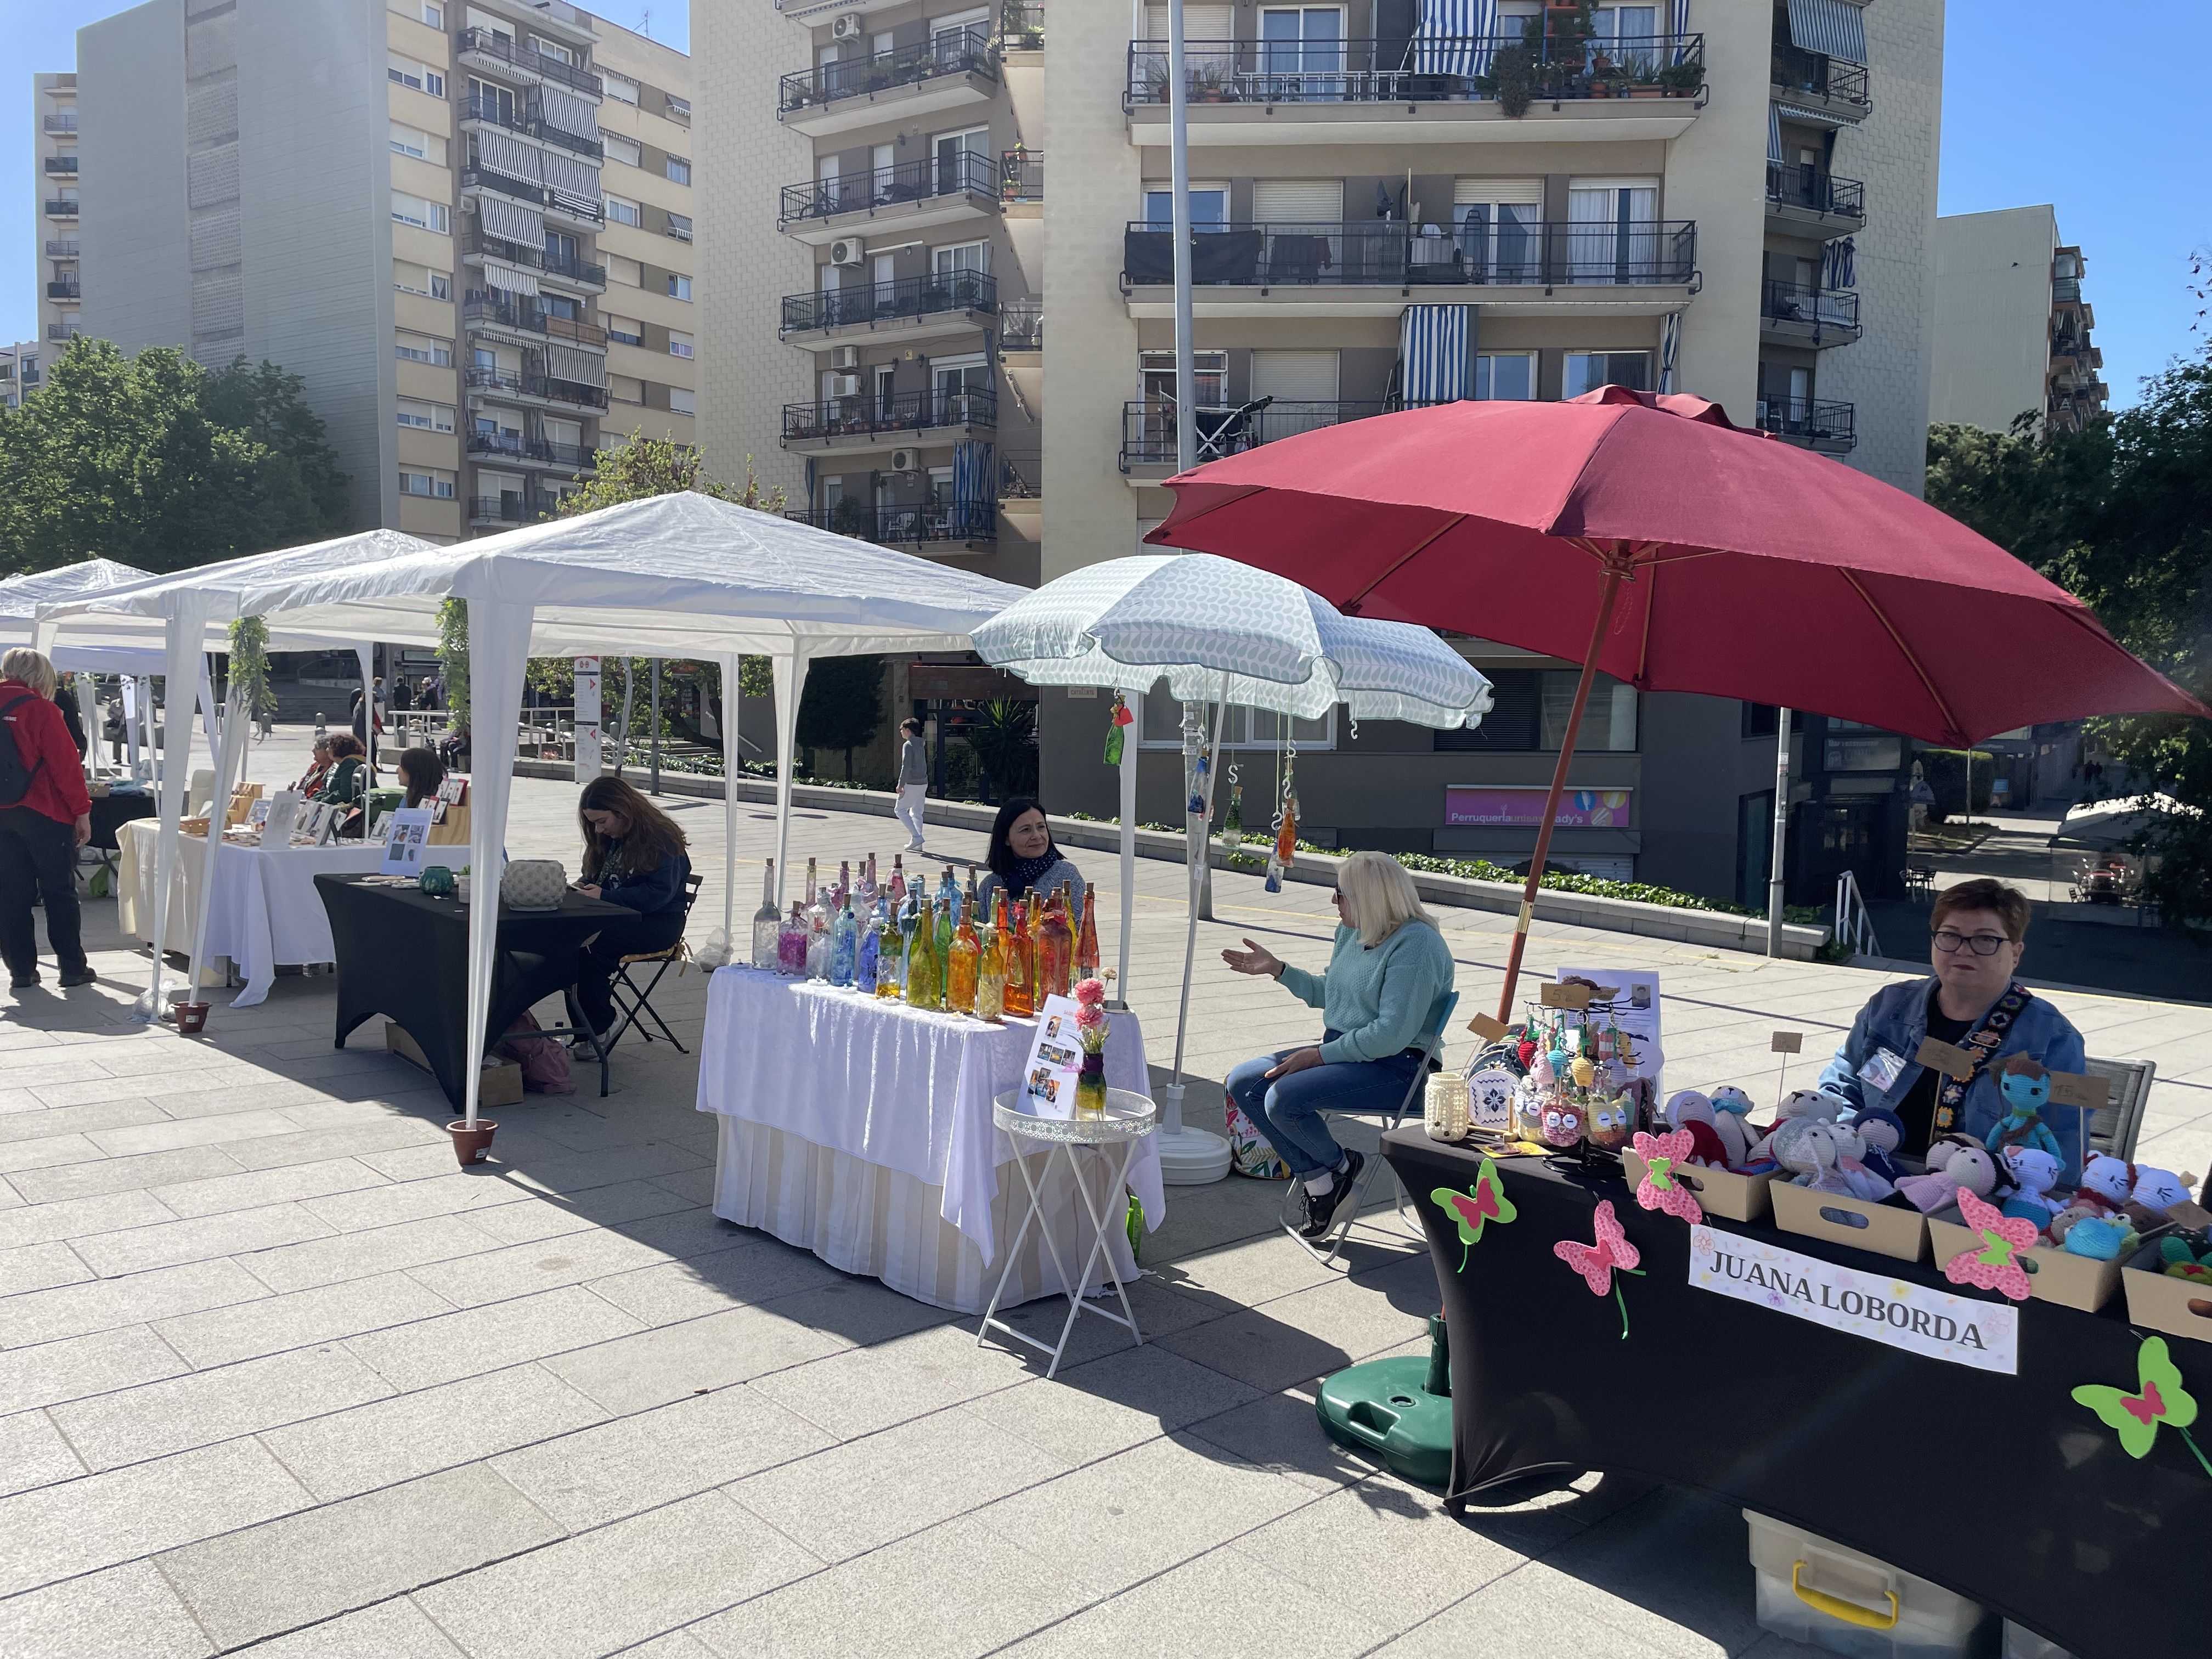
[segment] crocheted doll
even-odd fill
[[[2025,1145],[2063,1160],[2063,1149],[2040,1114],[2051,1093],[2050,1074],[2040,1063],[2024,1053],[2010,1055],[1999,1068],[1999,1088],[2009,1110],[1990,1131],[1984,1145],[1995,1154],[2015,1145]]]
[[[1869,1170],[1893,1184],[1906,1173],[1895,1160],[1905,1134],[1901,1119],[1886,1107],[1861,1108],[1848,1120],[1848,1126],[1858,1133],[1863,1148],[1862,1161]]]

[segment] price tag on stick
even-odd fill
[[[1925,1037],[1916,1051],[1914,1058],[1919,1063],[1954,1079],[1964,1079],[1972,1077],[1974,1068],[1974,1057],[1963,1048],[1932,1037]]]
[[[1802,1052],[1802,1034],[1799,1032],[1777,1030],[1771,1033],[1770,1051],[1783,1056],[1778,1070],[1776,1098],[1778,1106],[1786,1093],[1786,1076],[1790,1056]]]
[[[1503,1022],[1486,1014],[1478,1013],[1468,1022],[1467,1029],[1487,1043],[1497,1042],[1507,1036],[1508,1029]]]

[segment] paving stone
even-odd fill
[[[32,1206],[0,1212],[0,1249],[83,1237],[173,1220],[173,1213],[149,1194],[133,1189],[91,1198]]]
[[[0,1144],[0,1173],[9,1174],[80,1164],[100,1158],[102,1150],[84,1134],[59,1132],[36,1138],[27,1138]]]
[[[228,1260],[196,1263],[13,1296],[0,1303],[0,1345],[14,1348],[221,1307],[267,1297],[266,1287]]]
[[[222,1150],[213,1147],[197,1147],[128,1158],[105,1158],[56,1167],[11,1172],[9,1182],[29,1203],[41,1205],[141,1188],[152,1189],[158,1199],[164,1188],[175,1184],[237,1174],[241,1166]]]
[[[441,1300],[439,1316],[357,1337],[348,1346],[403,1390],[424,1388],[604,1342],[640,1330],[639,1322],[580,1287],[565,1288],[457,1313],[447,1313]]]
[[[337,1232],[351,1232],[447,1215],[472,1214],[488,1208],[530,1201],[535,1194],[502,1180],[484,1178],[480,1173],[458,1170],[432,1178],[387,1182],[383,1185],[305,1200],[302,1206]]]
[[[614,1413],[643,1410],[811,1359],[848,1346],[843,1338],[766,1309],[741,1308],[562,1352],[546,1361],[547,1366]]]
[[[627,1224],[690,1209],[685,1201],[663,1188],[647,1182],[627,1182],[556,1198],[532,1195],[524,1202],[505,1206],[474,1217],[474,1224],[507,1243],[522,1243],[599,1227],[627,1228]]]
[[[465,1260],[414,1269],[417,1278],[459,1306],[477,1306],[591,1279],[667,1260],[665,1253],[651,1245],[614,1232],[594,1230],[485,1252]]]
[[[0,1601],[0,1650],[14,1659],[198,1659],[216,1650],[153,1564],[137,1560]]]
[[[1215,1551],[1087,1609],[1066,1622],[1003,1650],[1010,1659],[1042,1659],[1043,1656],[1121,1656],[1135,1650],[1205,1654],[1208,1659],[1334,1659],[1364,1652],[1389,1633],[1373,1622],[1315,1592],[1293,1575],[1226,1552]],[[1519,1659],[1524,1651],[1516,1644],[1510,1650]],[[1461,1651],[1485,1651],[1480,1644]]]
[[[94,1469],[106,1469],[254,1432],[385,1396],[391,1387],[342,1347],[324,1344],[206,1370],[54,1407],[51,1413],[84,1461]]]
[[[848,1277],[810,1253],[752,1233],[732,1231],[730,1247],[699,1259],[662,1263],[591,1280],[592,1290],[650,1325],[665,1324],[741,1305],[757,1305],[815,1286],[842,1284]]]
[[[141,1326],[40,1345],[21,1351],[0,1352],[0,1413],[14,1413],[172,1376],[189,1369],[177,1353],[149,1328]]]
[[[87,1468],[46,1411],[28,1410],[0,1418],[0,1497],[84,1474]]]
[[[83,1281],[94,1276],[83,1261],[67,1243],[52,1243],[0,1250],[0,1297],[52,1288]]]
[[[708,1492],[417,1592],[416,1600],[473,1659],[592,1659],[665,1632],[813,1571],[818,1564],[805,1551],[720,1495]]]
[[[261,1138],[226,1143],[224,1150],[242,1169],[264,1170],[416,1146],[435,1146],[446,1149],[450,1158],[450,1139],[441,1128],[412,1117],[395,1117],[381,1122],[274,1134]]]
[[[957,1325],[939,1325],[878,1345],[854,1348],[757,1379],[750,1387],[826,1430],[834,1438],[848,1440],[1028,1382],[1032,1371],[1023,1359],[999,1346],[979,1346],[973,1333]]]
[[[1552,1592],[1559,1575],[1540,1581],[1534,1567],[1490,1582],[1431,1619],[1376,1650],[1373,1659],[1464,1659],[1471,1652],[1486,1651],[1496,1645],[1500,1632],[1510,1631],[1515,1659],[1588,1659],[1600,1653],[1613,1659],[1656,1659],[1662,1651],[1591,1615],[1584,1607]],[[1717,1658],[1728,1650],[1711,1644],[1705,1650]],[[1791,1645],[1793,1653],[1810,1652]]]
[[[0,1144],[8,1144],[90,1131],[168,1121],[161,1109],[143,1097],[143,1090],[139,1096],[80,1105],[57,1105],[43,1109],[25,1109],[0,1115]]]
[[[316,1624],[249,1649],[252,1659],[463,1659],[461,1653],[409,1597],[401,1596]]]
[[[353,1158],[338,1158],[246,1173],[239,1172],[234,1164],[228,1173],[212,1178],[154,1187],[151,1195],[179,1216],[198,1218],[289,1200],[301,1200],[385,1185],[390,1178]]]
[[[250,1263],[253,1253],[328,1235],[331,1229],[299,1205],[285,1203],[210,1217],[168,1221],[72,1240],[75,1251],[100,1276],[109,1278],[225,1256],[237,1257]]]
[[[473,1255],[499,1248],[498,1242],[460,1217],[436,1216],[413,1222],[321,1238],[257,1254],[247,1264],[253,1275],[280,1293]]]
[[[386,1275],[280,1296],[264,1295],[260,1301],[161,1322],[156,1328],[162,1338],[200,1369],[424,1320],[449,1310],[451,1305],[404,1274]]]
[[[1048,1381],[1034,1361],[1032,1381],[969,1402],[968,1412],[1030,1441],[1072,1467],[1099,1460],[1258,1398],[1256,1389],[1149,1343],[1062,1370]]]

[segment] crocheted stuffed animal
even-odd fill
[[[2049,1195],[2063,1168],[2059,1159],[2049,1153],[2028,1146],[2016,1145],[2004,1148],[2000,1156],[2006,1175],[2015,1191],[1999,1206],[2005,1216],[2033,1220],[2039,1230],[2047,1232],[2053,1218],[2064,1206]]]
[[[1997,1186],[1996,1164],[1986,1150],[1969,1141],[1944,1139],[1929,1148],[1926,1174],[1906,1176],[1896,1184],[1896,1190],[1923,1213],[1932,1213],[1954,1206],[1960,1188],[1973,1191],[1978,1197],[1988,1198]]]
[[[1990,1130],[1984,1145],[1994,1153],[2015,1145],[2026,1145],[2063,1159],[2063,1149],[2040,1114],[2051,1093],[2050,1074],[2040,1063],[2024,1053],[2008,1056],[1999,1069],[1999,1088],[2008,1109],[2008,1115]]]
[[[1869,1170],[1894,1184],[1905,1172],[1894,1158],[1905,1138],[1905,1126],[1896,1114],[1885,1107],[1866,1107],[1855,1111],[1848,1125],[1858,1133],[1863,1148],[1862,1160]]]
[[[1777,1120],[1747,1151],[1750,1161],[1758,1161],[1772,1157],[1774,1136],[1790,1120],[1806,1115],[1835,1121],[1850,1103],[1841,1097],[1819,1091],[1796,1090],[1784,1098],[1777,1108]]]

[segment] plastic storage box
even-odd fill
[[[1984,1608],[1926,1580],[1785,1523],[1746,1510],[1751,1562],[1755,1572],[1757,1623],[1790,1639],[1858,1659],[1997,1659],[2002,1621]]]
[[[2003,1620],[2002,1659],[2073,1659],[2073,1655],[2009,1620]]]

